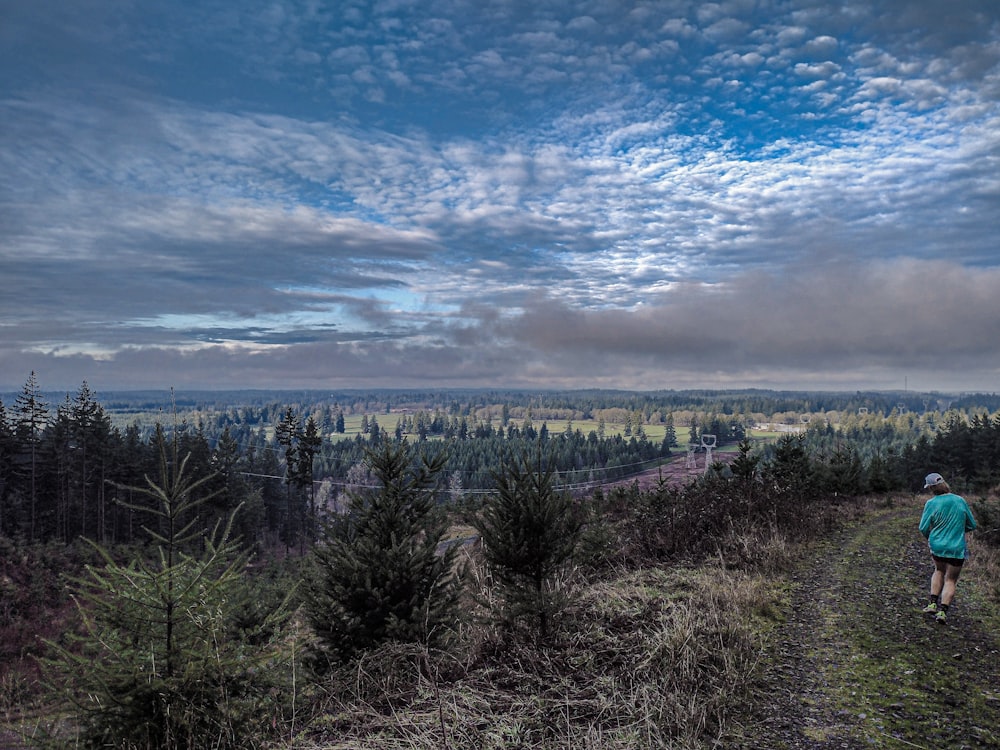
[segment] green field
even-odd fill
[[[363,420],[374,418],[381,429],[393,432],[398,421],[403,415],[383,412],[376,414],[361,414],[345,415],[345,433],[327,436],[332,440],[352,439],[361,433]],[[561,434],[569,428],[587,435],[591,432],[598,432],[600,425],[598,420],[579,419],[568,422],[564,420],[533,420],[532,424],[537,429],[546,424],[550,437]],[[666,432],[666,425],[661,423],[643,425],[642,430],[651,442],[659,442],[663,440]],[[748,433],[754,442],[773,442],[786,433],[775,431],[749,430]],[[624,436],[626,426],[624,422],[606,422],[604,424],[604,437],[611,437],[617,434]],[[687,445],[688,429],[685,425],[679,430],[675,424],[675,430],[678,446],[683,447]],[[718,446],[719,451],[736,451],[737,447],[734,443]],[[510,422],[520,427],[524,421],[511,418]],[[494,427],[499,428],[499,423],[494,422]],[[440,436],[431,436],[431,440]]]
[[[396,424],[403,415],[382,413],[365,415],[357,414],[344,416],[345,433],[330,435],[331,440],[353,438],[361,433],[362,424],[366,417],[370,421],[373,417],[381,429],[391,432],[395,430]],[[546,425],[550,436],[562,434],[569,426],[574,431],[579,431],[586,435],[599,430],[599,422],[595,420],[575,420],[570,423],[565,421],[531,420],[536,430],[541,428],[542,424]],[[667,428],[662,424],[643,425],[643,431],[649,440],[656,442],[663,440]],[[616,434],[623,435],[626,428],[624,423],[605,422],[604,435],[610,437]],[[520,428],[524,420],[511,419],[510,422]],[[499,423],[495,421],[493,426],[499,429]],[[680,442],[681,433],[677,433]]]

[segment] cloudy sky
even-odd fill
[[[19,389],[34,370],[41,388],[130,388],[339,387],[740,388],[1000,390],[1000,5],[994,0],[770,0],[616,2],[612,0],[73,0],[0,0],[0,389]]]

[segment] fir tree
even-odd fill
[[[0,399],[0,536],[14,531],[13,521],[7,508],[8,498],[10,494],[10,479],[13,475],[14,457],[16,444],[13,431],[8,422],[5,405]]]
[[[731,509],[731,513],[749,518],[755,514],[766,513],[760,506],[764,504],[760,501],[765,490],[760,480],[761,468],[761,457],[753,453],[753,444],[749,438],[744,437],[738,444],[738,453],[729,465],[736,488]],[[738,499],[742,507],[735,501]]]
[[[292,490],[293,486],[298,486],[297,478],[298,446],[300,431],[300,420],[291,407],[288,407],[281,420],[275,427],[275,437],[277,442],[284,447],[285,461],[286,504],[285,511],[285,544],[286,554],[290,549],[293,537],[294,515],[293,509]]]
[[[581,524],[574,511],[572,497],[555,489],[553,469],[539,457],[534,463],[525,454],[518,459],[509,460],[498,474],[494,475],[498,491],[486,501],[478,529],[482,537],[485,561],[498,584],[511,619],[525,618],[533,622],[542,638],[547,635],[551,618],[561,605],[554,585],[560,572],[573,555],[580,535]]]
[[[28,477],[29,518],[27,524],[28,538],[31,542],[36,538],[37,526],[37,510],[39,475],[39,447],[43,431],[47,423],[48,407],[42,396],[34,370],[32,371],[21,392],[16,396],[13,409],[14,427],[18,443],[25,449],[28,455],[27,465]]]
[[[313,553],[314,573],[311,587],[304,593],[307,614],[319,642],[314,666],[320,673],[333,663],[348,661],[360,652],[388,641],[440,644],[447,638],[456,620],[460,578],[455,569],[456,547],[437,553],[446,528],[435,499],[440,474],[445,464],[444,456],[417,461],[414,451],[405,441],[396,444],[386,441],[366,453],[367,461],[378,484],[378,489],[350,493],[350,512],[325,525]]]
[[[311,415],[306,421],[303,431],[298,435],[298,446],[295,482],[299,489],[308,489],[309,505],[309,513],[308,534],[310,541],[314,541],[316,530],[317,510],[314,477],[314,467],[315,457],[322,444],[322,437],[314,419]]]
[[[663,442],[664,454],[669,455],[672,448],[678,446],[674,418],[672,412],[667,415],[665,422],[665,429]]]
[[[153,559],[134,559],[122,565],[102,546],[92,543],[104,564],[87,568],[86,576],[71,581],[83,628],[64,645],[51,644],[56,655],[45,664],[55,690],[69,703],[76,717],[79,747],[178,750],[192,748],[247,748],[266,736],[275,718],[275,694],[280,695],[278,664],[285,661],[279,638],[288,613],[284,604],[261,616],[252,628],[233,629],[233,608],[245,599],[243,577],[247,559],[229,538],[230,523],[205,538],[196,507],[209,498],[191,499],[209,477],[194,481],[185,474],[186,460],[170,465],[161,453],[161,482],[146,479],[146,486],[133,489],[154,499],[157,505],[151,512],[161,523],[158,529],[145,529],[158,545]],[[187,551],[202,546],[198,555]]]
[[[731,463],[730,468],[734,476],[742,485],[747,486],[751,485],[758,477],[759,470],[761,459],[752,453],[752,443],[749,438],[744,438],[738,445],[738,455]]]
[[[892,486],[887,463],[880,450],[876,449],[873,454],[868,467],[869,481],[873,492],[880,493],[886,492],[890,490]]]

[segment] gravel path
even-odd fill
[[[886,748],[925,748],[929,749],[1000,748],[1000,647],[997,630],[997,610],[981,594],[991,582],[978,578],[974,560],[967,565],[946,624],[941,626],[919,611],[926,601],[931,565],[924,541],[916,531],[922,500],[880,511],[863,524],[842,531],[823,544],[795,578],[787,619],[770,641],[747,735],[727,747],[768,750]]]

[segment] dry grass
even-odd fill
[[[429,653],[417,647],[394,645],[378,650],[327,683],[328,697],[306,732],[292,743],[296,748],[337,749],[523,748],[624,749],[670,747],[679,750],[722,746],[732,714],[757,663],[777,587],[760,577],[712,565],[697,569],[649,569],[579,589],[573,607],[564,613],[552,641],[541,645],[478,626],[465,634],[470,650],[462,655]]]
[[[979,587],[986,598],[995,603],[1000,603],[1000,548],[979,542],[978,543],[973,534],[969,541],[969,550],[970,556],[962,574],[963,579],[972,579],[978,582]]]
[[[978,584],[978,588],[987,599],[995,603],[1000,603],[1000,487],[994,487],[982,497],[970,498],[970,505],[978,525],[976,530],[967,536],[969,557],[962,573],[963,579],[974,579]]]
[[[732,527],[719,541],[719,560],[728,568],[755,572],[762,575],[779,575],[788,569],[794,557],[794,547],[779,533],[767,526],[756,524],[741,530]]]

